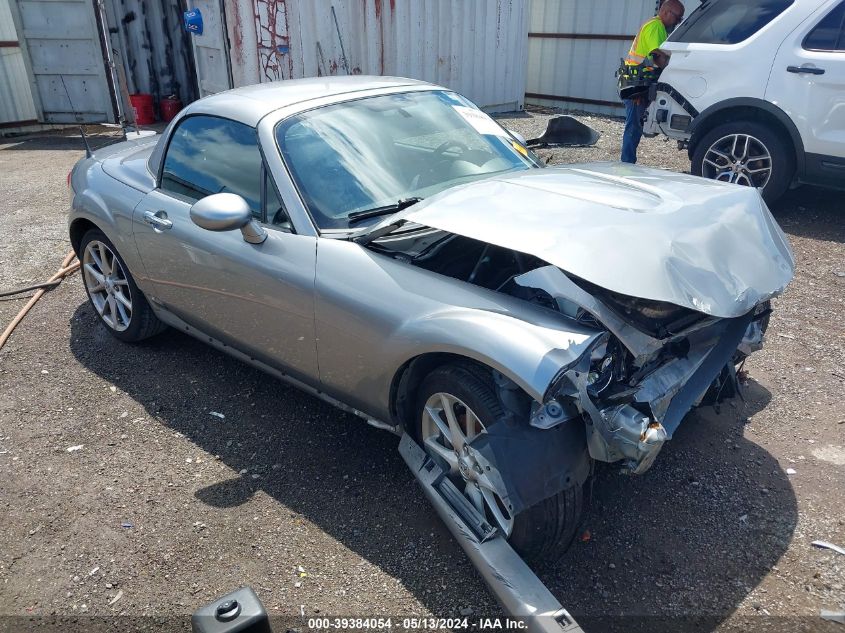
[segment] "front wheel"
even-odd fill
[[[418,438],[425,451],[448,469],[450,478],[488,521],[506,535],[511,545],[521,554],[532,560],[555,560],[566,551],[572,542],[582,514],[583,488],[578,483],[514,516],[500,492],[490,480],[477,472],[471,456],[466,453],[463,446],[506,417],[493,387],[491,378],[482,370],[473,366],[457,364],[439,367],[425,378],[418,393],[417,408],[417,428]]]
[[[694,175],[757,188],[767,203],[773,202],[787,191],[795,175],[795,161],[791,144],[766,124],[751,120],[739,120],[718,125],[708,132],[695,144],[691,159],[691,170]]]
[[[146,299],[137,286],[125,263],[110,240],[100,230],[92,229],[83,236],[80,245],[81,274],[87,295],[100,320],[112,335],[125,342],[136,342],[150,337],[167,328],[155,315]]]

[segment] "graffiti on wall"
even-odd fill
[[[291,55],[286,0],[254,0],[253,8],[258,45],[259,62],[262,82],[293,78],[293,60]]]

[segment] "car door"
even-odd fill
[[[284,207],[263,160],[254,128],[228,119],[203,115],[185,117],[175,128],[165,154],[157,188],[146,196],[133,211],[133,233],[152,290],[150,299],[203,332],[262,361],[313,384],[317,379],[314,321],[314,281],[316,258],[316,237],[296,234],[285,216]],[[261,244],[246,243],[240,231],[213,232],[200,228],[189,219],[191,204],[207,195],[224,191],[241,195],[253,210],[254,218],[265,226],[269,237]]]
[[[845,176],[845,0],[827,1],[786,38],[777,53],[765,97],[783,109],[794,121],[802,137],[806,154],[807,180],[841,185]]]

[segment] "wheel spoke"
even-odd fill
[[[747,169],[745,171],[749,174],[761,173],[766,172],[768,172],[772,169],[769,167],[760,167],[762,168],[753,169],[745,168]]]
[[[512,530],[513,524],[512,518],[505,516],[496,500],[496,493],[483,486],[480,489],[486,505],[498,525],[502,530],[509,537]]]
[[[429,449],[448,463],[452,472],[458,472],[458,463],[456,453],[450,449],[437,442],[437,438],[432,436],[425,439],[424,443]]]
[[[452,444],[450,431],[447,423],[442,420],[440,415],[440,411],[429,405],[425,407],[426,414],[436,426],[445,439],[450,445]]]
[[[100,256],[100,267],[103,273],[106,275],[110,274],[112,271],[112,263],[108,261],[109,251],[103,243],[98,243],[98,247]]]
[[[718,150],[714,147],[712,147],[708,150],[708,154],[710,153],[714,154],[720,158],[721,158],[727,163],[731,163],[732,161],[730,156]]]
[[[466,431],[465,437],[467,442],[468,442],[474,438],[480,433],[479,429],[483,429],[483,426],[478,418],[472,410],[468,409],[467,408],[465,417],[466,425],[465,423]]]
[[[122,325],[125,326],[129,324],[131,313],[131,305],[127,306],[121,301],[121,297],[119,295],[115,295],[118,300],[115,303],[115,305],[119,314]]]
[[[115,292],[114,295],[117,300],[119,305],[121,305],[130,310],[131,310],[132,306],[130,299],[125,296],[122,292]]]
[[[97,271],[95,267],[88,263],[84,265],[84,271],[94,278],[98,284],[102,285],[105,279],[104,275]],[[94,289],[89,288],[90,291]]]
[[[100,273],[104,275],[104,266],[102,262],[102,259],[97,251],[93,246],[89,246],[87,250],[99,271]]]
[[[104,321],[108,325],[114,329],[116,328],[115,311],[114,299],[109,295],[103,303],[103,308],[102,317]]]
[[[440,397],[442,407],[448,422],[450,433],[450,442],[456,451],[461,451],[466,441],[464,434],[459,425],[454,410],[454,401],[446,396],[446,394],[441,394]]]

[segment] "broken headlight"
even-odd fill
[[[602,345],[593,350],[589,372],[587,376],[587,391],[592,397],[596,397],[608,388],[612,383],[617,372],[618,360],[620,352],[618,342],[612,337],[605,345]]]
[[[572,280],[580,287],[593,295],[624,320],[638,329],[658,339],[662,339],[684,330],[708,315],[693,310],[666,302],[645,299],[628,296],[605,289],[579,278],[573,277]]]

